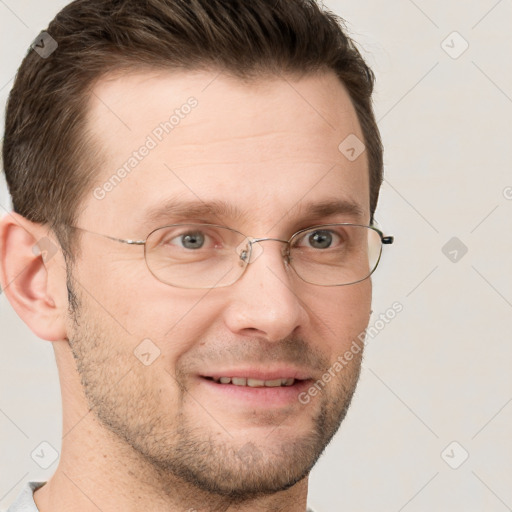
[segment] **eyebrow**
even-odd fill
[[[240,221],[251,216],[251,210],[221,200],[203,201],[185,201],[177,199],[169,199],[162,203],[148,209],[142,215],[144,225],[153,227],[159,223],[180,220],[188,220],[195,219],[210,222],[214,219],[225,221]],[[366,213],[364,208],[353,201],[335,198],[314,202],[302,202],[295,206],[284,216],[293,215],[294,222],[314,221],[337,215],[347,216],[351,219],[361,220],[365,217]]]

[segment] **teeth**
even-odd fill
[[[281,386],[282,384],[282,379],[275,379],[277,380],[272,380],[262,381],[266,387],[274,387]]]
[[[215,381],[224,384],[231,384],[239,386],[258,387],[269,387],[290,386],[295,383],[295,378],[282,379],[264,380],[248,378],[224,377],[214,378]]]
[[[250,387],[261,387],[265,385],[265,381],[264,380],[252,379],[247,379],[247,385]]]

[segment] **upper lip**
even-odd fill
[[[200,375],[203,377],[209,377],[217,379],[221,377],[241,378],[245,378],[261,380],[268,380],[287,379],[292,378],[298,380],[306,380],[311,378],[310,373],[305,370],[288,366],[284,366],[271,369],[267,368],[266,369],[250,367],[244,368],[235,368],[219,370],[203,373]]]

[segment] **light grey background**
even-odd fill
[[[348,21],[350,32],[358,42],[377,75],[376,110],[385,146],[385,177],[377,217],[380,224],[397,238],[374,277],[374,312],[370,326],[397,301],[404,309],[368,342],[361,380],[347,419],[311,474],[309,502],[321,512],[356,511],[512,511],[512,380],[511,373],[512,347],[510,321],[512,310],[512,147],[510,130],[512,113],[512,70],[510,64],[512,1],[481,0],[477,2],[422,0],[368,1],[329,1],[323,3]],[[26,480],[47,480],[54,472],[57,462],[44,471],[32,460],[31,454],[44,440],[60,451],[61,409],[57,371],[50,343],[37,339],[17,317],[4,296],[0,294],[0,507],[7,508]],[[30,42],[67,1],[0,0],[0,104],[4,105],[17,68]],[[0,186],[0,213],[10,207],[5,185]]]

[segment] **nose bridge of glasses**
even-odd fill
[[[247,243],[249,252],[249,256],[244,250],[240,254],[240,258],[248,264],[253,263],[264,251],[263,247],[259,242],[266,241],[271,241],[280,242],[286,244],[285,250],[283,248],[282,256],[287,259],[288,253],[288,241],[280,239],[268,237],[261,238],[257,238],[247,237]],[[246,261],[247,257],[249,259]]]

